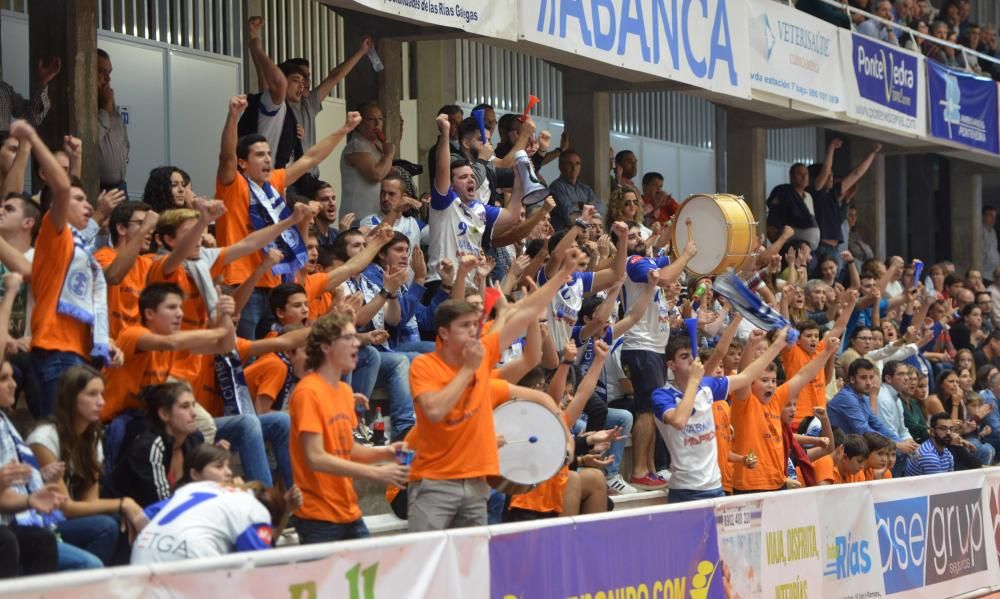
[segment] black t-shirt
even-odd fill
[[[806,190],[812,195],[816,222],[820,229],[820,238],[826,240],[834,240],[838,242],[843,242],[841,225],[844,219],[840,201],[841,193],[840,183],[827,190],[818,190],[810,187]]]

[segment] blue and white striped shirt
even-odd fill
[[[914,476],[950,472],[954,470],[954,456],[945,448],[939,452],[930,438],[920,445],[916,454],[907,461],[905,472],[905,476]]]

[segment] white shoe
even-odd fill
[[[662,469],[656,473],[657,476],[666,482],[669,482],[671,475],[671,471],[668,469]]]
[[[624,480],[620,473],[614,476],[606,479],[608,490],[614,494],[621,495],[633,494],[639,492],[637,489]]]

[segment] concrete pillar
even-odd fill
[[[89,198],[94,202],[98,196],[99,178],[97,136],[98,126],[96,33],[97,25],[97,0],[80,0],[72,2],[61,0],[33,0],[29,17],[29,64],[34,65],[41,59],[53,56],[62,57],[62,71],[49,83],[49,96],[53,99],[51,108],[40,128],[40,134],[50,147],[62,147],[64,134],[70,133],[80,138],[83,145],[83,158],[82,173],[84,186]],[[33,69],[32,90],[36,86]]]
[[[875,159],[870,169],[858,183],[858,190],[852,204],[857,207],[858,213],[857,227],[863,239],[871,245],[876,257],[884,258],[886,254],[886,175],[885,156],[880,153]],[[856,161],[867,155],[872,149],[875,142],[861,139],[855,139],[851,141],[850,151],[852,158]]]
[[[758,233],[764,233],[766,228],[766,202],[768,191],[766,187],[767,138],[765,129],[748,125],[743,112],[727,108],[727,145],[716,150],[726,152],[727,187],[716,192],[742,195],[751,208],[758,223]]]
[[[418,123],[406,124],[408,128],[416,126],[418,134],[417,141],[419,161],[425,168],[425,174],[418,178],[417,183],[422,191],[429,191],[434,174],[426,172],[428,167],[426,159],[431,148],[436,145],[438,134],[435,119],[438,111],[443,105],[454,104],[459,97],[455,73],[456,65],[456,40],[451,40],[416,41],[415,56],[415,80]]]
[[[938,186],[937,168],[935,166],[936,158],[930,155],[919,154],[905,156],[906,172],[906,200],[909,208],[905,225],[908,232],[908,258],[918,258],[929,264],[940,260],[935,244],[937,220],[933,216],[935,208],[935,191]]]
[[[908,199],[906,156],[887,156],[885,160],[886,172],[886,245],[889,255],[911,256],[907,227],[910,209]]]
[[[595,77],[588,72],[573,68],[566,68],[563,72],[563,111],[566,130],[572,132],[572,147],[580,155],[583,165],[581,179],[593,188],[599,198],[607,199],[610,194],[609,158],[611,125],[610,118],[610,93],[605,91],[595,91]]]
[[[981,213],[982,207],[982,176],[975,165],[956,159],[950,159],[950,168],[951,248],[951,259],[956,264],[958,273],[962,273],[969,268],[980,269],[982,264],[982,237],[981,233],[982,223]]]

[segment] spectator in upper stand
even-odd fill
[[[950,46],[945,46],[931,41],[925,38],[921,38],[921,49],[924,55],[929,59],[949,67],[958,68],[959,64],[956,55],[956,50]],[[935,21],[930,27],[931,35],[935,38],[953,43],[957,42],[957,35],[950,32],[948,24],[943,21]]]
[[[382,110],[376,102],[371,101],[362,104],[356,109],[361,116],[361,123],[350,137],[341,157],[340,166],[342,182],[341,212],[359,215],[369,214],[378,206],[381,181],[390,173],[397,146],[383,131],[385,121]],[[398,138],[403,137],[400,130]]]
[[[955,464],[953,454],[947,449],[952,443],[951,421],[948,414],[941,412],[931,416],[928,440],[919,446],[918,451],[907,463],[905,472],[906,476],[915,476],[950,472],[954,470]]]
[[[994,273],[1000,265],[1000,251],[998,251],[998,240],[996,231],[997,209],[993,206],[989,205],[985,205],[982,210],[982,264],[981,268],[984,273]]]
[[[832,170],[835,152],[843,146],[843,141],[836,137],[828,144],[824,162],[810,166],[809,173],[811,183],[807,190],[813,200],[814,213],[820,232],[820,241],[816,249],[817,261],[829,256],[840,261],[838,249],[845,240],[842,231],[842,224],[845,219],[843,209],[845,203],[843,199],[843,190],[852,188],[869,170],[882,146],[876,143],[867,156],[842,180],[835,182]]]
[[[37,90],[30,100],[22,97],[6,82],[0,81],[0,130],[7,131],[13,119],[25,119],[34,126],[38,126],[46,116],[51,104],[48,94],[48,84],[61,71],[61,60],[58,56],[47,60],[39,59],[36,68],[36,80]]]
[[[323,102],[330,94],[336,85],[344,79],[373,46],[374,42],[370,36],[364,36],[357,51],[346,60],[332,69],[318,85],[310,91],[311,73],[309,62],[302,58],[293,58],[280,65],[283,71],[289,73],[286,100],[287,109],[292,116],[297,127],[296,134],[300,141],[300,149],[303,153],[316,144],[317,137],[316,116],[323,108]],[[318,166],[315,166],[294,185],[298,195],[309,197],[314,185],[318,182],[319,172]]]
[[[163,166],[155,168],[150,172],[143,194],[143,200],[154,212],[161,213],[172,208],[193,208],[194,195],[192,190],[190,174],[175,166]]]
[[[421,206],[420,201],[407,195],[405,184],[401,178],[394,174],[390,174],[382,181],[378,213],[369,214],[359,222],[361,227],[376,227],[382,222],[389,224],[395,230],[406,236],[409,241],[409,255],[428,238],[428,226],[416,217]]]
[[[844,11],[821,0],[798,0],[794,7],[800,10],[842,28],[850,29],[850,20]]]
[[[865,36],[880,40],[893,45],[899,45],[893,28],[878,20],[870,18],[863,22],[857,27],[857,31]],[[892,8],[892,4],[890,0],[876,0],[873,14],[881,19],[892,22],[893,17]]]
[[[785,225],[794,228],[794,237],[805,240],[813,251],[818,247],[821,234],[816,220],[813,198],[807,190],[809,186],[809,170],[804,164],[797,163],[792,165],[789,172],[790,183],[776,186],[771,192],[767,200],[767,235],[770,240],[777,240]]]
[[[663,175],[657,172],[648,172],[643,175],[642,182],[643,224],[651,227],[655,221],[664,226],[676,213],[680,207],[677,201],[669,194],[663,191],[664,180]]]
[[[97,69],[98,91],[98,141],[100,180],[101,189],[118,188],[126,190],[126,177],[130,146],[126,126],[121,115],[120,108],[115,102],[115,93],[110,84],[111,80],[112,65],[109,53],[98,48]]]
[[[893,20],[895,24],[901,27],[916,28],[916,8],[914,0],[895,0],[893,7]],[[909,33],[904,31],[897,26],[894,31],[900,46],[916,51],[917,49],[917,40]]]
[[[459,141],[459,128],[464,118],[463,110],[457,105],[444,105],[439,110],[437,115],[447,115],[450,126],[447,136],[452,154],[460,153],[461,149]],[[437,160],[436,152],[437,150],[437,141],[428,151],[428,173],[434,173]],[[439,138],[443,135],[439,133]],[[476,129],[478,132],[478,123]]]
[[[636,156],[631,150],[624,150],[617,153],[614,158],[614,188],[627,187],[638,190],[639,186],[633,181],[638,172],[638,161]]]
[[[493,138],[497,128],[498,122],[495,110],[491,105],[483,103],[475,106],[470,113],[470,115],[478,110],[484,110],[484,123],[487,136],[487,143],[492,143]]]
[[[963,28],[959,38],[959,43],[972,51],[976,51],[980,44],[981,30],[978,24],[972,23]],[[960,65],[966,68],[975,74],[983,74],[983,69],[976,55],[963,52],[956,55]]]
[[[550,215],[552,226],[557,230],[568,228],[573,223],[570,216],[573,212],[581,210],[584,205],[592,205],[603,215],[603,201],[599,199],[591,187],[579,179],[582,168],[582,157],[574,150],[570,149],[561,153],[559,157],[559,166],[560,176],[549,185],[549,190],[556,201],[556,207]]]
[[[949,32],[956,37],[961,33],[962,13],[961,2],[958,0],[945,0],[940,12],[939,17],[942,21],[948,25]]]
[[[852,205],[848,208],[845,221],[848,231],[847,248],[855,259],[863,263],[874,257],[874,252],[871,246],[862,238],[860,233],[857,229],[858,212],[857,207]]]

